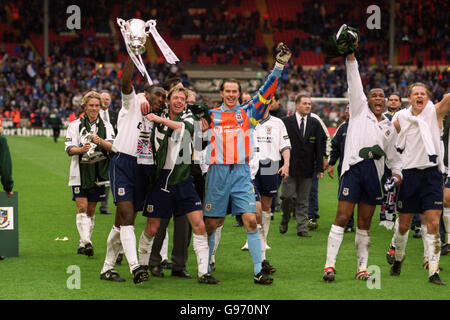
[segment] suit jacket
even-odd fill
[[[340,177],[345,148],[345,140],[348,127],[348,120],[339,126],[331,142],[331,150],[328,164],[334,166],[337,162],[339,160],[337,171],[338,173],[338,177]]]
[[[117,127],[118,113],[114,111],[110,108],[108,110],[109,115],[109,119],[112,126],[116,135],[117,135]]]
[[[282,119],[286,127],[291,143],[291,147],[289,175],[294,177],[299,176],[307,178],[312,178],[314,171],[314,162],[317,162],[318,172],[323,172],[324,170],[323,165],[324,147],[324,135],[322,127],[318,120],[308,115],[306,125],[304,138],[301,134],[295,114],[293,115]]]

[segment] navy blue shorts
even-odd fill
[[[255,178],[253,181],[256,188],[261,196],[269,197],[274,198],[277,196],[278,184],[278,173],[279,163],[271,161],[271,162],[267,164],[260,161],[259,165],[259,169],[255,176]]]
[[[143,215],[150,218],[168,218],[184,215],[197,210],[202,210],[202,203],[196,191],[192,176],[185,180],[177,184],[167,188],[168,192],[164,190],[165,182],[169,172],[169,170],[163,170],[157,182],[147,195],[144,208]]]
[[[445,188],[450,188],[450,176],[448,176],[447,178],[446,176],[445,183]]]
[[[255,180],[256,180],[256,176],[255,178],[252,182],[254,187],[255,199],[255,201],[259,202],[261,201],[260,192]]]
[[[361,202],[370,205],[380,205],[382,202],[382,194],[380,182],[375,164],[373,160],[364,160],[352,166],[351,165],[349,170],[344,173],[340,180],[338,199],[355,203]]]
[[[397,206],[397,211],[400,213],[422,213],[426,210],[435,209],[443,210],[443,191],[442,174],[437,166],[421,170],[417,169],[408,169],[402,171],[403,179],[398,191]]]
[[[81,186],[72,186],[72,193],[73,197],[72,199],[74,202],[76,198],[87,198],[89,203],[90,202],[100,202],[106,199],[106,193],[105,186],[101,186],[94,188],[96,189],[94,193],[89,193],[84,189],[81,188]]]
[[[135,211],[142,211],[143,209],[146,191],[146,187],[149,180],[150,175],[153,175],[155,171],[155,165],[141,165],[137,164],[137,158],[123,153],[117,153],[111,159],[109,168],[110,182],[111,189],[115,203],[127,201],[133,202]]]

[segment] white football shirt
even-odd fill
[[[393,124],[389,119],[385,118],[379,122],[369,107],[367,99],[364,92],[358,68],[358,64],[356,60],[352,61],[347,60],[346,62],[348,89],[350,106],[349,109],[350,119],[346,137],[345,148],[341,176],[351,168],[349,167],[365,160],[358,155],[362,148],[371,147],[378,144],[387,156],[378,160],[374,160],[376,166],[379,179],[383,176],[385,163],[391,169],[393,173],[402,176],[401,172],[402,166],[400,155],[395,148],[397,133]]]
[[[79,129],[80,123],[80,119],[78,119],[69,123],[66,135],[65,147],[66,153],[70,147],[81,147],[83,144],[80,134]],[[81,179],[79,165],[79,155],[73,155],[71,161],[69,177],[69,186],[77,186],[81,185]],[[104,122],[106,130],[106,141],[113,143],[114,139],[114,131],[112,126],[109,122]],[[93,124],[91,124],[91,129],[95,134],[97,131],[97,121]]]
[[[113,151],[127,154],[138,158],[138,163],[147,164],[153,164],[153,156],[151,143],[150,141],[153,128],[153,122],[148,121],[141,113],[139,101],[133,87],[133,91],[129,94],[122,93],[122,107],[119,113],[118,118],[117,127],[118,133],[113,145]]]
[[[253,138],[255,151],[254,157],[260,161],[263,160],[281,161],[281,153],[285,150],[291,148],[290,140],[285,126],[282,120],[278,118],[269,115],[266,119],[261,120],[255,128],[253,133],[254,137]]]
[[[421,113],[414,117],[411,112],[411,106],[398,112],[394,116],[393,121],[398,120],[400,127],[400,134],[405,136],[404,149],[401,155],[403,164],[403,169],[410,169],[414,168],[419,169],[424,169],[438,165],[441,172],[444,172],[443,155],[440,136],[441,136],[441,131],[437,118],[435,105],[430,100]],[[426,143],[431,144],[431,148],[437,156],[436,162],[431,162],[425,145]],[[420,127],[418,120],[426,124],[426,132],[421,132],[425,129]],[[422,134],[424,134],[428,137],[424,142]],[[415,121],[410,121],[410,119],[414,119],[416,116],[418,121]],[[401,132],[405,130],[407,132]]]

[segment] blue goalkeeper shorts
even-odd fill
[[[204,217],[225,217],[227,213],[228,199],[230,199],[231,205],[231,212],[233,216],[249,212],[256,212],[255,193],[253,184],[251,178],[250,169],[248,164],[235,164],[229,165],[215,164],[210,166],[206,178],[205,197],[203,211]]]

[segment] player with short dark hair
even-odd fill
[[[120,282],[125,281],[114,268],[116,260],[122,245],[135,285],[148,280],[148,272],[146,267],[139,265],[136,249],[136,238],[134,230],[134,223],[137,212],[143,209],[146,185],[149,177],[155,169],[153,152],[150,138],[153,130],[153,124],[142,115],[151,112],[150,108],[157,111],[164,103],[166,98],[164,89],[156,86],[148,87],[144,94],[137,95],[131,83],[134,66],[133,62],[129,57],[125,63],[122,75],[122,106],[118,118],[118,133],[113,145],[113,149],[116,153],[111,160],[110,168],[110,184],[116,207],[115,221],[107,240],[107,250],[104,264],[101,273],[100,279]]]
[[[395,148],[395,142],[397,134],[393,125],[388,119],[383,116],[383,111],[385,104],[385,96],[383,90],[378,88],[371,89],[367,98],[365,95],[354,52],[346,55],[347,76],[350,107],[349,111],[350,117],[345,146],[345,152],[342,167],[337,214],[328,237],[326,261],[323,279],[330,282],[335,280],[335,266],[339,248],[342,242],[345,227],[353,212],[355,204],[359,204],[357,210],[358,218],[355,240],[358,264],[355,278],[360,280],[373,281],[373,277],[367,270],[370,239],[369,229],[376,206],[380,204],[382,197],[380,181],[384,171],[385,159],[388,167],[392,170],[393,174],[398,180],[397,184],[401,183],[401,160]]]
[[[210,165],[206,178],[204,213],[206,217],[206,226],[210,241],[209,247],[214,248],[214,231],[222,222],[227,213],[228,202],[223,199],[231,199],[232,215],[242,214],[243,223],[247,231],[248,246],[254,267],[254,282],[258,284],[271,284],[273,280],[270,276],[261,271],[261,245],[255,216],[256,210],[253,187],[248,162],[252,152],[252,138],[251,132],[261,119],[276,90],[281,73],[284,67],[289,61],[291,54],[288,48],[280,42],[279,47],[279,52],[276,57],[277,61],[273,70],[266,79],[266,81],[252,99],[240,105],[239,100],[242,91],[239,84],[232,80],[226,81],[222,84],[220,94],[224,103],[218,108],[209,111],[211,120],[209,132],[209,142],[206,152],[206,163]]]

